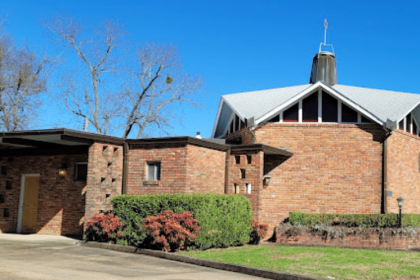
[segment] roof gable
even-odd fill
[[[256,124],[269,119],[286,107],[295,103],[300,99],[313,92],[320,87],[325,91],[341,101],[379,124],[384,125],[388,119],[395,121],[399,121],[406,115],[417,107],[420,103],[420,95],[416,94],[366,88],[342,85],[328,86],[318,81],[316,84],[311,84],[257,91],[232,94],[222,96],[221,102],[230,109],[231,115],[235,113],[243,120],[254,117]],[[225,117],[223,123],[219,121],[220,109],[219,110],[215,125],[215,130],[225,131],[230,119]]]

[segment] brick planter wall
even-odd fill
[[[330,227],[326,229],[315,230],[308,227],[300,227],[280,225],[276,230],[276,243],[283,245],[315,246],[320,247],[332,247],[351,248],[405,250],[420,246],[419,236],[420,230],[413,230],[411,233],[404,229],[399,229],[389,228],[385,229],[379,228],[358,228],[336,227]]]

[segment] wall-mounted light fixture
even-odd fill
[[[68,173],[67,170],[68,168],[66,163],[64,161],[58,169],[58,172],[60,177],[67,177]]]
[[[402,210],[403,204],[405,199],[401,197],[397,198],[397,199],[399,210],[399,227],[402,228]]]
[[[264,184],[264,185],[268,186],[271,180],[271,177],[268,173],[264,178],[263,182]]]

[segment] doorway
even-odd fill
[[[19,207],[18,218],[17,233],[36,233],[37,212],[38,208],[39,181],[39,174],[22,174],[21,189],[20,194]]]

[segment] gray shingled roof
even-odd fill
[[[357,104],[365,110],[375,116],[385,124],[387,119],[394,120],[399,120],[411,111],[420,101],[420,94],[416,94],[374,89],[341,85],[335,85],[331,87],[335,92]],[[274,109],[280,106],[287,101],[313,85],[311,84],[296,86],[240,93],[225,95],[222,97],[228,105],[232,107],[242,118],[248,118],[253,117],[257,119]]]
[[[313,85],[311,84],[305,84],[307,85],[302,85],[272,89],[240,93],[225,95],[221,96],[241,117],[245,118],[249,118],[253,117],[256,119],[264,115],[268,112],[276,108],[294,96],[298,94]]]
[[[398,120],[402,118],[414,109],[414,108],[420,101],[420,94],[407,93],[401,92],[374,89],[341,85],[335,85],[331,87],[342,95],[348,98],[385,123],[387,119],[393,120]]]

